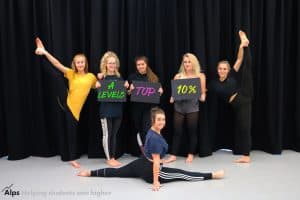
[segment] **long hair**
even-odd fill
[[[120,77],[119,69],[120,65],[120,62],[118,57],[115,53],[111,51],[107,51],[102,57],[100,61],[100,71],[106,75],[107,75],[107,64],[108,58],[112,57],[115,58],[116,62],[116,66],[115,75],[118,77]]]
[[[164,110],[158,107],[153,107],[151,110],[151,123],[154,124],[155,120],[157,114],[161,114],[165,115],[165,114]]]
[[[78,57],[83,57],[85,61],[85,65],[84,72],[87,73],[88,73],[88,61],[86,56],[84,55],[86,54],[80,53],[79,53],[75,55],[72,60],[71,64],[71,68],[77,73],[78,71],[75,65],[75,59]]]
[[[186,73],[184,67],[184,59],[185,57],[189,58],[192,64],[193,70],[195,74],[199,74],[201,71],[201,66],[199,61],[195,55],[191,53],[185,53],[182,58],[182,61],[179,69],[179,73],[181,73],[185,75],[186,75]]]
[[[138,63],[136,62],[141,60],[145,62],[147,67],[146,68],[146,73],[148,81],[152,83],[156,83],[159,82],[159,78],[157,76],[152,70],[149,65],[149,61],[147,57],[145,56],[139,56],[135,58],[135,63]]]

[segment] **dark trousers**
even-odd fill
[[[78,150],[77,149],[78,145],[78,141],[77,136],[78,138],[77,132],[78,126],[78,122],[71,112],[67,105],[66,108],[64,112],[65,112],[65,117],[64,121],[65,127],[63,139],[63,150],[61,159],[64,161],[71,161],[75,160],[79,158]]]
[[[107,118],[101,118],[101,124],[103,136],[102,138],[102,142],[105,154],[107,159],[110,159],[115,157],[116,151],[116,145],[117,139],[116,137],[121,124],[122,118],[120,117],[109,117]]]
[[[148,130],[150,129],[151,125],[150,112],[150,108],[140,109],[133,108],[131,112],[131,119],[134,125],[134,127],[138,132],[140,135],[143,142],[143,143],[145,142],[145,138]]]
[[[149,183],[153,183],[153,163],[143,157],[135,160],[128,164],[120,168],[107,168],[95,170],[91,171],[91,177],[108,177],[131,178],[141,178]],[[210,173],[190,172],[179,169],[173,168],[169,168],[161,166],[159,175],[159,179],[160,183],[164,183],[176,181],[196,181],[212,179],[212,174]]]
[[[250,154],[251,146],[251,99],[243,96],[244,95],[238,94],[235,98],[231,103],[232,106],[234,111],[235,117],[235,150],[237,154],[249,155]]]
[[[182,142],[182,135],[183,133],[187,134],[188,138],[188,153],[191,154],[195,154],[196,152],[197,144],[198,136],[197,138],[198,130],[198,124],[199,112],[196,112],[184,114],[174,111],[174,131],[173,138],[172,149],[171,153],[174,155],[177,155],[179,151],[181,140]],[[187,130],[184,130],[184,124],[185,120],[187,124]]]

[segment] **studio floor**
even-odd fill
[[[0,159],[0,199],[37,199],[41,200],[46,199],[82,199],[86,200],[95,199],[107,200],[136,199],[142,200],[171,199],[224,200],[269,200],[298,200],[300,197],[300,154],[296,152],[288,150],[283,151],[281,155],[274,155],[260,151],[251,151],[252,162],[249,164],[237,164],[232,161],[239,157],[228,151],[221,150],[216,152],[211,156],[203,158],[196,157],[193,163],[186,165],[184,157],[178,157],[178,161],[165,166],[180,168],[186,170],[206,172],[221,169],[225,169],[225,177],[221,180],[213,180],[197,182],[175,182],[166,184],[157,192],[151,191],[151,185],[139,179],[111,178],[95,178],[79,177],[75,174],[79,171],[73,168],[67,163],[61,161],[59,156],[49,158],[31,157],[22,160],[14,161],[8,161],[6,156]],[[88,159],[85,155],[78,159],[83,169],[94,169],[106,167],[104,159]],[[125,154],[118,160],[125,164],[137,158]]]

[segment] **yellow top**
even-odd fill
[[[81,74],[76,73],[74,70],[70,69],[63,75],[68,79],[69,86],[69,90],[67,98],[67,104],[73,115],[76,119],[79,122],[79,118],[82,107],[88,95],[91,88],[94,87],[97,80],[95,76],[91,73]]]

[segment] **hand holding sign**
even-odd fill
[[[172,94],[173,100],[177,101],[179,100],[198,99],[200,96],[200,82],[199,78],[192,78],[190,79],[180,79],[172,80],[171,82],[172,90]],[[171,100],[170,101],[171,103]]]

